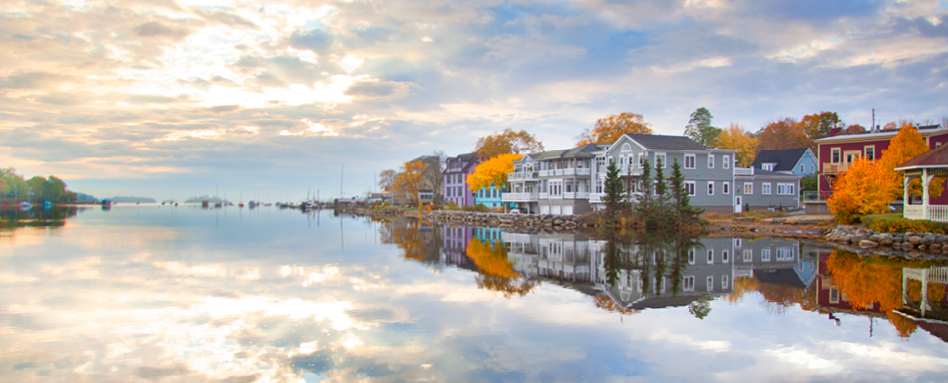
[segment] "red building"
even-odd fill
[[[838,174],[848,168],[856,158],[861,157],[872,159],[878,158],[884,150],[888,149],[889,143],[898,133],[897,128],[892,130],[872,131],[862,133],[837,135],[815,140],[817,147],[816,153],[818,158],[819,167],[818,172],[820,198],[824,199],[832,193],[832,183]],[[916,127],[931,149],[948,142],[948,128],[938,125]],[[939,204],[948,204],[948,193],[943,193],[941,197],[931,202]]]

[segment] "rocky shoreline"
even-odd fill
[[[858,252],[869,250],[874,253],[886,255],[902,255],[912,257],[917,257],[927,254],[948,254],[948,235],[938,234],[928,232],[924,233],[915,233],[911,232],[901,233],[881,233],[860,226],[840,225],[828,230],[825,236],[826,240],[833,243],[847,246]]]

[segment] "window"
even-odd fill
[[[727,290],[729,287],[729,276],[727,275],[722,275],[722,290]]]
[[[644,167],[645,159],[646,161],[646,154],[644,153],[640,153],[638,159],[639,157],[639,167]]]
[[[725,169],[729,169],[730,167],[730,156],[728,155],[723,155],[722,158],[722,167]]]
[[[874,146],[870,145],[864,147],[864,154],[865,158],[871,161],[874,161]]]
[[[722,190],[723,194],[728,195],[730,194],[730,182],[723,182],[722,185]]]
[[[746,195],[752,195],[753,193],[753,183],[749,182],[745,182],[743,185],[743,193]]]
[[[687,169],[694,169],[696,168],[695,161],[695,154],[685,154],[684,157],[684,168]]]
[[[840,149],[838,148],[835,148],[831,149],[831,162],[834,163],[839,163],[840,161]]]
[[[714,262],[714,253],[713,249],[709,249],[707,252],[707,263],[709,264],[713,264]]]
[[[734,246],[739,248],[742,247],[742,240],[739,238],[735,238],[734,241]]]
[[[708,195],[714,195],[714,182],[712,181],[708,181],[707,187],[708,186],[707,191],[708,189]]]
[[[688,253],[688,264],[690,265],[694,265],[695,263],[695,251],[694,249],[690,249]]]
[[[766,183],[762,183],[761,188],[761,194],[764,195],[770,195],[771,193],[771,188],[772,184],[768,182]]]
[[[722,262],[726,264],[729,262],[729,251],[725,249],[726,250],[722,250]]]
[[[603,193],[603,189],[604,181],[602,178],[600,178],[596,180],[596,193]]]
[[[684,184],[686,190],[689,196],[694,196],[696,195],[695,190],[695,181],[685,181]]]
[[[656,153],[655,155],[656,161],[656,165],[655,163],[656,168],[658,167],[665,168],[666,162],[666,157],[667,157],[666,153]]]
[[[793,261],[794,257],[793,247],[778,247],[776,250],[776,261]]]
[[[762,249],[761,252],[761,261],[764,262],[770,262],[771,254],[771,250],[769,249]]]
[[[605,157],[597,157],[596,159],[597,169],[601,169],[598,171],[601,171],[605,165]]]
[[[713,276],[708,276],[706,282],[707,280],[706,286],[707,284],[707,290],[708,292],[712,292],[713,290]]]
[[[714,154],[709,154],[708,157],[708,167],[709,169],[713,169],[715,165],[715,158]]]
[[[795,193],[795,184],[789,183],[779,183],[777,186],[777,194],[780,195],[794,195]]]
[[[685,276],[683,279],[683,291],[694,291],[695,287],[695,277],[693,276]]]
[[[773,171],[774,167],[775,164],[771,163],[765,163],[761,165],[761,169],[767,171]]]
[[[805,165],[801,164],[799,168],[799,172],[802,173],[806,172],[805,171]]]
[[[752,262],[753,258],[753,249],[744,249],[743,252],[743,256],[742,258],[743,262],[747,263]]]
[[[810,173],[816,172],[815,171],[815,166],[814,164],[810,164],[809,169]]]

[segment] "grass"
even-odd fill
[[[780,211],[772,211],[764,209],[754,210],[741,213],[731,213],[707,212],[702,215],[703,219],[713,222],[727,222],[737,218],[752,218],[755,222],[764,219],[786,217],[790,215],[788,213]]]
[[[862,223],[878,220],[890,221],[903,218],[901,211],[897,213],[891,213],[879,214],[867,215],[862,218]]]

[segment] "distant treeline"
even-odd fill
[[[47,200],[59,203],[71,203],[76,201],[77,197],[77,193],[68,190],[64,181],[56,177],[51,175],[45,178],[39,176],[35,176],[29,179],[25,179],[22,175],[18,175],[13,167],[0,168],[0,196],[7,198],[14,198],[18,200],[30,200],[36,202],[47,201]]]

